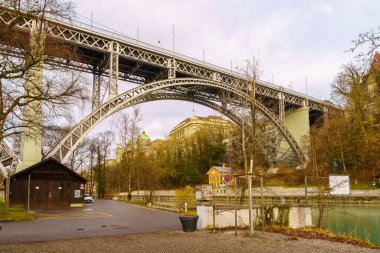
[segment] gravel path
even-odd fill
[[[220,252],[226,253],[227,252],[277,252],[343,252],[380,252],[380,250],[376,250],[358,247],[346,244],[314,239],[292,238],[280,234],[265,232],[257,232],[253,238],[249,238],[245,232],[239,232],[238,237],[231,232],[219,232],[215,234],[208,231],[198,231],[191,233],[185,233],[181,231],[173,231],[169,232],[163,232],[136,234],[132,234],[120,236],[102,237],[40,242],[28,243],[6,244],[0,245],[0,252],[26,252],[30,253],[35,252],[66,252],[75,253],[100,252],[104,253],[121,252],[131,252],[135,253],[144,252],[162,252],[166,253],[175,252],[190,252],[194,253],[199,252],[211,252],[215,253]]]

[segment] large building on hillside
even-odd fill
[[[226,134],[233,129],[234,125],[229,121],[222,118],[222,117],[210,115],[206,117],[197,116],[193,116],[182,121],[174,128],[170,131],[169,138],[173,140],[182,140],[192,136],[194,134],[200,129],[207,127],[214,129],[222,130]]]
[[[379,96],[380,94],[380,54],[376,53],[374,56],[370,66],[366,75],[365,76],[365,87],[372,101],[368,106],[370,110],[370,112],[376,115],[379,115],[380,113],[379,109],[376,109],[377,107],[375,103],[376,99],[374,100],[372,99]]]
[[[379,92],[380,86],[380,54],[378,53],[375,54],[367,73],[365,83],[369,93],[372,94],[376,94],[374,93]]]
[[[122,161],[124,155],[126,151],[122,144],[118,144],[116,150],[116,158],[114,159],[107,159],[106,162],[106,166],[114,166]],[[138,145],[145,151],[148,149],[151,143],[151,139],[149,135],[147,135],[145,131],[141,131],[143,132],[138,136],[136,143]],[[131,149],[131,143],[130,141],[127,145],[127,150],[130,151]]]

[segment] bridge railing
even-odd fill
[[[115,31],[109,30],[76,20],[72,20],[69,22],[63,22],[68,25],[86,30],[90,30],[102,36],[106,35],[111,38],[115,39],[132,44],[138,47],[144,48],[155,52],[167,55],[173,55],[173,57],[192,63],[199,66],[203,66],[216,71],[226,74],[234,76],[241,79],[247,79],[242,73],[232,70],[210,63],[176,52],[135,39],[123,34],[119,33]],[[277,85],[261,80],[260,79],[259,84],[265,86],[269,88],[278,89],[285,91],[290,94],[304,98],[307,97],[303,93],[292,90],[280,85]],[[309,100],[312,100],[316,102],[322,103],[323,101],[319,99],[313,97],[309,97]]]

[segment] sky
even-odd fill
[[[175,52],[199,59],[213,64],[230,69],[232,65],[234,69],[243,67],[245,60],[255,56],[259,58],[262,71],[261,79],[305,94],[307,81],[307,95],[322,99],[330,99],[330,86],[342,65],[354,60],[354,54],[346,52],[353,45],[352,41],[358,38],[358,34],[377,28],[379,24],[380,0],[281,0],[190,0],[73,0],[76,4],[77,19],[89,23],[92,15],[93,26],[105,26],[135,39],[139,33],[139,40],[168,49],[172,49],[172,28],[174,23]],[[141,106],[143,120],[141,126],[153,139],[166,137],[171,129],[181,121],[193,114],[203,116],[216,113],[210,109],[186,102],[170,101],[149,102]],[[99,125],[95,132],[104,129],[116,130],[111,118]],[[120,90],[127,90],[133,86],[121,81]]]

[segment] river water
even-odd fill
[[[360,238],[366,240],[368,240],[376,245],[380,246],[380,205],[362,205],[358,204],[354,205],[343,205],[337,205],[327,208],[323,223],[323,228],[337,234],[345,234]],[[312,209],[313,226],[317,223],[318,215],[318,210],[316,207]]]

